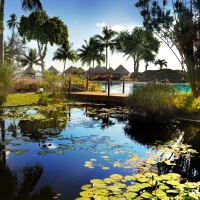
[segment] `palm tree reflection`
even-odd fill
[[[47,200],[52,200],[55,196],[56,194],[50,186],[46,185],[41,187],[38,193],[31,194],[37,183],[41,177],[43,172],[43,167],[39,164],[38,163],[32,166],[27,165],[21,170],[11,170],[6,164],[6,167],[2,161],[0,161],[0,195],[1,199],[18,200],[42,200],[40,199]]]

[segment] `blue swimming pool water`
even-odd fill
[[[126,82],[125,85],[124,90],[125,88],[124,93],[127,94],[131,93],[132,90],[139,87],[143,86],[147,84],[146,82],[139,82],[141,83],[135,82],[136,83],[130,82]],[[173,85],[177,91],[182,92],[190,92],[191,90],[191,86],[189,84],[179,83],[181,84],[175,83],[169,85]],[[111,83],[110,92],[113,93],[122,93],[123,91],[123,84],[121,83]],[[102,83],[102,90],[106,91],[107,93],[108,89],[108,84],[106,83]]]

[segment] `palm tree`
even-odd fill
[[[15,13],[14,15],[14,13],[10,15],[10,20],[7,21],[7,26],[8,26],[10,30],[11,28],[14,35],[14,31],[16,27],[18,30],[19,22],[17,22],[17,17]]]
[[[0,0],[0,61],[4,62],[4,39],[3,35],[4,25],[4,12],[5,0]],[[43,10],[43,7],[40,1],[41,0],[22,0],[22,9],[24,9],[26,11]]]
[[[160,69],[161,71],[163,66],[167,67],[167,61],[164,60],[166,59],[161,59],[163,60],[159,59],[155,61],[155,65],[159,65],[160,67]]]
[[[106,49],[106,74],[107,76],[107,71],[108,55],[108,48],[110,48],[112,54],[114,52],[115,46],[115,41],[116,40],[112,39],[116,34],[116,32],[106,26],[104,27],[103,28],[103,32],[102,30],[103,36],[99,35],[96,35],[94,36],[97,41],[99,44],[102,50]]]
[[[64,62],[64,66],[63,73],[65,70],[66,61],[67,59],[73,62],[77,62],[78,58],[77,57],[76,51],[72,49],[73,44],[71,44],[67,47],[62,47],[62,46],[57,49],[55,53],[54,51],[53,59],[51,60],[57,60],[62,61]]]
[[[91,37],[88,42],[85,40],[84,39],[85,44],[81,46],[82,47],[78,49],[78,58],[81,60],[82,64],[82,65],[87,64],[89,67],[89,74],[90,72],[90,68],[91,62],[94,70],[94,64],[95,60],[97,64],[99,66],[101,66],[101,62],[105,63],[105,54],[103,54],[100,47],[98,42],[97,41],[94,37]],[[89,75],[90,77],[90,74]]]
[[[117,36],[116,41],[116,48],[118,52],[124,53],[124,56],[128,56],[127,59],[132,58],[134,63],[134,72],[138,72],[139,70],[139,64],[141,60],[143,60],[148,61],[146,60],[152,61],[152,59],[158,52],[160,44],[160,42],[154,37],[152,32],[138,27],[135,27],[132,32],[129,33],[128,31],[123,31]]]
[[[152,64],[155,60],[156,55],[151,53],[148,53],[147,51],[147,53],[143,55],[143,59],[145,63],[145,70],[146,72],[149,65],[149,62],[152,62]]]
[[[33,72],[33,65],[40,65],[38,56],[37,51],[38,50],[30,48],[28,51],[28,55],[27,56],[24,52],[23,56],[24,57],[20,59],[21,67],[25,67],[28,66],[29,68],[30,75],[31,77],[31,72]]]

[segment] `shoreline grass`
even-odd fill
[[[27,105],[32,104],[36,102],[36,104],[41,96],[41,94],[29,93],[18,93],[16,94],[9,94],[7,98],[6,103],[5,102],[4,106],[12,106]]]

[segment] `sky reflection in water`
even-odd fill
[[[45,125],[39,125],[33,121],[28,122],[29,130],[28,133],[23,126],[27,122],[23,121],[18,124],[20,128],[14,140],[10,133],[5,137],[13,140],[5,147],[12,149],[28,149],[28,151],[21,155],[17,155],[12,152],[6,151],[6,162],[10,169],[21,169],[28,164],[30,166],[39,163],[43,168],[43,172],[32,192],[33,193],[39,191],[41,187],[48,184],[58,195],[59,193],[58,199],[72,200],[78,197],[81,190],[81,186],[88,183],[90,179],[97,178],[105,178],[114,173],[118,173],[124,175],[129,175],[135,172],[133,168],[113,167],[113,162],[118,162],[123,163],[127,160],[134,154],[136,154],[140,157],[146,157],[146,152],[152,151],[149,145],[142,144],[139,140],[143,137],[137,137],[137,128],[134,130],[130,129],[126,132],[131,134],[129,135],[125,134],[124,130],[127,125],[128,121],[126,117],[122,120],[116,119],[112,113],[108,119],[108,115],[101,115],[102,117],[97,116],[92,112],[84,107],[80,108],[70,108],[65,114],[70,118],[66,122],[62,121],[58,122],[58,127],[61,123],[60,134],[49,134],[42,131],[43,130],[37,131],[34,127],[44,126],[48,127],[49,124]],[[86,161],[90,161],[93,159],[92,169],[84,166]],[[10,125],[10,120],[6,120],[6,126]],[[40,155],[41,152],[46,152],[46,155]],[[108,160],[103,157],[108,155]],[[136,136],[130,136],[135,132]],[[54,112],[53,116],[58,118]],[[114,110],[117,114],[118,109]],[[110,125],[108,127],[108,121]]]

